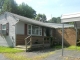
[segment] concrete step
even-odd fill
[[[17,45],[15,48],[17,49],[26,50],[26,46],[24,45]],[[27,50],[29,50],[31,46],[29,45],[27,45]]]

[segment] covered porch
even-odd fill
[[[53,34],[53,31],[54,29],[52,29],[47,27],[41,27],[39,26],[40,28],[38,29],[38,26],[36,26],[34,25],[34,28],[31,28],[31,30],[30,30],[30,26],[29,29],[26,29],[27,32],[27,35],[20,35],[20,34],[18,34],[16,35],[16,45],[18,47],[26,46],[24,47],[27,50],[35,49],[35,48],[38,49],[39,48],[39,49],[48,48],[53,45],[53,41],[54,41],[53,35],[52,34]],[[28,26],[28,25],[27,25]],[[34,29],[34,30],[33,30]],[[30,31],[29,30],[30,30]],[[31,31],[31,32],[30,32]],[[38,32],[37,32],[38,31]]]

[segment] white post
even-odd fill
[[[64,41],[64,24],[63,22],[62,29],[62,55],[63,57],[63,53]]]
[[[75,21],[75,25],[76,33],[76,41],[75,39],[76,45],[76,51],[77,49],[77,25]]]
[[[76,28],[76,51],[77,49],[77,26]]]

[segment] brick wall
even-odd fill
[[[68,46],[71,45],[76,45],[76,32],[74,28],[68,28],[64,29],[64,44]],[[55,37],[57,42],[60,42],[61,44],[62,40],[62,29],[56,29],[56,31],[55,36],[57,37]]]

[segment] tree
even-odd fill
[[[0,0],[0,8],[1,10],[4,2],[4,0]]]
[[[36,11],[31,7],[24,3],[23,3],[19,5],[18,8],[18,14],[29,18],[35,18],[36,14]]]
[[[61,23],[61,21],[60,17],[55,18],[57,17],[53,17],[52,19],[48,20],[48,22],[53,23]]]
[[[48,21],[48,22],[53,23],[57,23],[57,18],[53,17],[53,18]]]
[[[35,18],[36,14],[36,11],[31,7],[24,3],[23,3],[18,6],[16,2],[13,0],[0,0],[1,12],[5,12],[6,11],[10,12],[24,16],[30,18]]]
[[[39,21],[46,22],[46,18],[47,19],[45,14],[37,14],[35,18],[35,19]]]
[[[57,17],[57,23],[61,23],[61,21],[60,17]]]
[[[1,8],[2,6],[2,11],[0,12],[10,11],[8,12],[13,12],[13,13],[17,12],[17,5],[15,1],[13,0],[3,0],[3,2]],[[2,1],[2,0],[1,0],[1,1]]]

